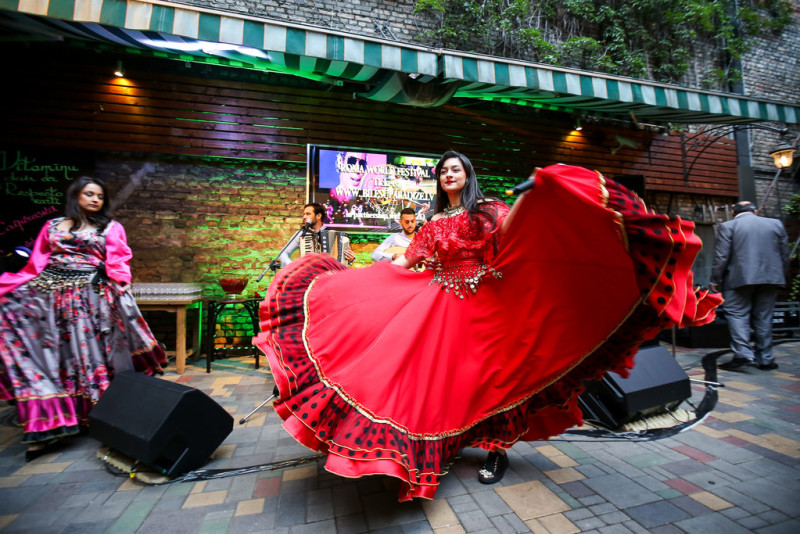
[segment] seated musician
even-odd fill
[[[336,240],[332,237],[337,234],[329,230],[324,224],[326,216],[326,209],[320,203],[309,203],[304,206],[303,213],[304,226],[292,236],[289,244],[279,258],[282,268],[291,262],[291,255],[301,247],[301,243],[305,237],[313,237],[320,251],[330,254],[337,245]],[[349,264],[355,260],[355,255],[349,247],[349,239],[344,249],[343,257]],[[347,238],[346,233],[338,232],[339,238]]]
[[[416,233],[416,227],[417,221],[414,208],[404,208],[400,213],[400,219],[399,221],[402,231],[389,235],[373,252],[371,257],[374,262],[383,261],[387,260],[391,261],[404,254],[414,237]]]

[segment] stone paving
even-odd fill
[[[191,362],[183,376],[169,370],[163,378],[200,389],[235,416],[235,427],[206,468],[225,469],[260,466],[253,472],[208,480],[151,485],[109,470],[97,454],[103,445],[85,434],[67,441],[60,449],[25,464],[19,429],[13,423],[14,407],[0,407],[0,528],[3,532],[60,533],[226,533],[271,532],[291,534],[379,532],[392,533],[530,532],[539,533],[735,533],[796,534],[800,527],[800,342],[789,340],[776,346],[779,370],[720,371],[719,403],[703,424],[673,436],[651,441],[587,437],[568,433],[545,442],[517,443],[510,451],[510,469],[499,485],[480,485],[475,476],[485,453],[469,448],[444,479],[434,501],[396,502],[397,483],[385,476],[350,480],[327,473],[317,458],[281,469],[268,470],[271,464],[315,455],[287,436],[271,407],[263,409],[242,426],[237,422],[270,394],[273,385],[267,369],[254,370],[251,356],[214,361],[212,374],[205,374],[205,361]],[[692,378],[702,378],[699,358],[715,349],[678,349],[676,357]],[[694,383],[692,400],[697,403],[705,390]]]

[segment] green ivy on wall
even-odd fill
[[[738,70],[730,68],[749,48],[752,38],[770,32],[777,32],[791,23],[792,3],[786,0],[436,0],[416,0],[415,14],[433,18],[437,26],[419,35],[419,39],[431,45],[461,50],[667,82],[679,82],[689,71],[693,58],[713,51],[716,68],[706,73],[705,86],[721,87],[740,78]]]

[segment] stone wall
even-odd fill
[[[414,15],[414,0],[271,0],[257,0],[253,1],[237,0],[186,0],[181,3],[223,11],[228,11],[301,24],[306,24],[348,32],[367,37],[386,39],[412,43],[417,35],[429,27],[430,21]]]
[[[764,97],[796,103],[800,103],[800,2],[793,0],[794,10],[794,23],[779,34],[766,36],[759,39],[751,52],[743,58],[742,65],[746,95]],[[756,129],[751,132],[751,151],[756,180],[756,203],[765,205],[760,214],[781,219],[787,228],[791,248],[800,235],[800,227],[795,217],[787,216],[783,210],[793,195],[800,194],[800,164],[796,152],[795,163],[791,169],[784,169],[779,174],[769,154],[777,145],[800,141],[800,124],[789,125],[789,130],[785,135]],[[779,301],[792,299],[788,287],[779,294]],[[790,278],[796,281],[800,273],[794,260]],[[778,123],[769,124],[780,128],[788,125]]]
[[[98,163],[98,175],[114,178],[112,187],[132,189],[117,212],[137,246],[133,262],[134,280],[171,281],[176,278],[204,283],[208,295],[219,291],[214,282],[222,274],[244,275],[254,279],[282,247],[300,221],[297,207],[304,202],[305,170],[298,167],[239,161],[159,158],[157,162],[135,157],[118,156]],[[414,1],[337,0],[295,1],[190,0],[184,3],[215,9],[328,28],[365,36],[414,43],[416,38],[432,21],[413,15]],[[744,85],[747,95],[800,102],[800,17],[795,17],[796,23],[779,34],[760,38],[752,52],[743,58]],[[707,285],[714,237],[714,223],[729,219],[729,198],[656,193],[646,196],[651,209],[672,213],[697,222],[697,231],[706,244],[695,266],[696,282]],[[778,143],[793,140],[800,132],[796,126],[785,136],[761,130],[751,130],[752,160],[756,175],[757,202],[762,200],[776,173],[768,154]],[[216,334],[217,346],[245,345],[250,331],[245,314],[226,316]],[[788,170],[782,172],[762,213],[780,218],[782,206],[800,189]],[[687,83],[700,87],[709,57],[697,57]],[[171,317],[151,317],[154,328],[169,338]],[[358,244],[362,257],[367,255],[374,244]],[[246,289],[263,293],[267,280]],[[163,261],[164,250],[169,250],[170,259]]]
[[[758,39],[752,51],[743,58],[742,67],[746,94],[750,96],[771,98],[795,103],[800,102],[800,2],[795,1],[794,23],[779,34],[769,35]],[[775,132],[756,130],[751,131],[751,153],[757,180],[756,188],[759,205],[763,200],[765,193],[774,179],[777,170],[768,154],[779,144],[792,142],[800,137],[800,125],[789,125],[789,132],[782,136]],[[771,194],[767,199],[763,214],[774,217],[781,217],[782,213],[781,208],[786,205],[792,195],[800,193],[800,185],[792,176],[792,172],[787,169],[781,173]],[[787,126],[778,122],[769,125],[779,128]],[[794,170],[799,165],[795,162]]]

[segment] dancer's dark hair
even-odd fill
[[[435,168],[436,180],[436,213],[442,212],[450,206],[449,198],[441,186],[441,172],[445,162],[449,159],[456,158],[460,161],[466,174],[465,184],[460,196],[461,204],[470,215],[470,223],[476,227],[480,227],[479,222],[480,218],[486,218],[492,222],[488,229],[493,230],[497,222],[497,208],[493,201],[498,201],[498,199],[485,197],[479,186],[476,173],[470,160],[465,155],[453,150],[448,150],[441,157]]]
[[[465,155],[453,150],[448,150],[442,155],[435,168],[436,182],[436,201],[435,212],[439,213],[450,206],[449,198],[442,188],[440,178],[442,168],[446,160],[453,158],[457,158],[461,163],[466,175],[465,185],[461,193],[461,203],[466,210],[473,214],[478,212],[479,204],[478,200],[485,198],[479,186],[474,168],[471,162]]]
[[[103,181],[97,178],[86,176],[80,176],[67,188],[66,195],[65,216],[72,221],[72,225],[69,231],[73,231],[88,223],[97,227],[97,232],[102,233],[113,218],[110,200],[106,187]],[[82,191],[89,184],[94,184],[98,186],[102,189],[103,199],[103,203],[101,208],[98,212],[88,215],[82,210],[79,204],[78,199]]]

